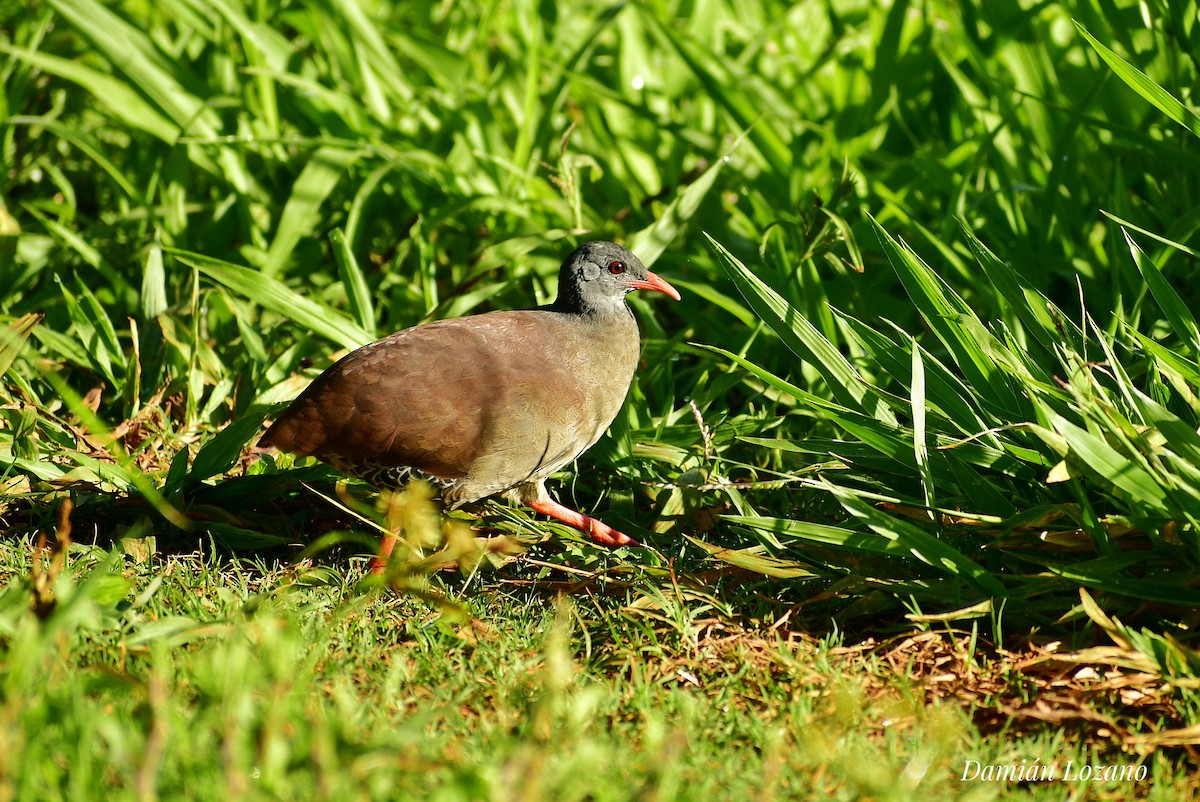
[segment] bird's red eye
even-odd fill
[[[611,274],[618,275],[624,273],[626,269],[626,265],[621,261],[612,261],[608,267]]]

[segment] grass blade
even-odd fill
[[[628,248],[637,254],[647,267],[652,266],[671,243],[682,231],[707,196],[727,159],[720,158],[693,182],[684,188],[651,225],[629,237]],[[731,150],[742,140],[740,136],[730,149]]]
[[[921,355],[921,350],[913,339],[912,346],[912,378],[910,386],[910,393],[913,433],[914,454],[917,470],[920,476],[926,504],[932,521],[933,510],[936,506],[936,487],[929,459],[926,425],[925,380],[924,364]]]
[[[1162,515],[1171,515],[1165,490],[1148,472],[1096,435],[1056,414],[1051,413],[1050,419],[1053,430],[1065,443],[1077,466],[1096,476],[1105,484],[1110,484],[1137,500],[1139,504],[1147,504]],[[1040,427],[1033,427],[1035,432],[1040,432]]]
[[[170,249],[164,249],[179,261],[197,270],[265,308],[344,347],[353,348],[371,342],[374,338],[370,332],[341,315],[296,293],[281,282],[252,269],[208,257],[200,254]]]
[[[971,385],[986,389],[981,398],[999,408],[1000,414],[1008,420],[1024,417],[1024,405],[1019,400],[1000,366],[1001,362],[1012,364],[1014,359],[990,334],[968,304],[948,287],[910,248],[892,238],[872,216],[871,221],[890,261],[915,306],[951,354]]]
[[[1077,20],[1075,27],[1117,75],[1136,92],[1173,120],[1190,131],[1193,135],[1200,136],[1200,116],[1152,80],[1143,72],[1130,64],[1090,34]]]
[[[882,421],[895,424],[895,416],[887,406],[870,394],[868,383],[835,346],[782,297],[762,281],[717,241],[706,233],[705,237],[723,267],[754,312],[774,331],[793,353],[811,363],[822,373],[839,402],[848,407],[865,411]]]
[[[321,206],[346,175],[347,169],[362,155],[357,151],[323,146],[313,154],[296,180],[290,196],[281,213],[275,235],[262,268],[265,277],[273,277],[283,269],[299,241],[306,236],[313,236],[321,218]]]
[[[40,313],[28,313],[17,319],[9,321],[0,328],[0,376],[4,375],[13,364],[29,337],[44,316]]]
[[[372,293],[367,285],[365,277],[349,246],[346,237],[341,229],[335,229],[331,235],[334,255],[338,265],[339,275],[346,292],[351,314],[364,331],[371,333],[373,340],[376,332],[375,315]]]
[[[841,503],[846,510],[870,527],[877,534],[897,544],[900,549],[935,568],[963,578],[987,594],[1002,597],[1008,594],[1001,582],[988,571],[949,545],[912,524],[878,510],[846,490],[828,484],[830,491]]]
[[[1166,279],[1155,263],[1140,249],[1127,230],[1122,227],[1122,232],[1135,264],[1150,291],[1171,323],[1173,329],[1189,347],[1193,355],[1200,355],[1200,328],[1194,315],[1188,305]]]

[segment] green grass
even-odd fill
[[[912,798],[929,792],[954,798],[992,798],[986,783],[956,783],[970,760],[1096,763],[1095,754],[1057,733],[1010,734],[1002,739],[981,740],[957,702],[926,700],[889,661],[839,649],[840,641],[736,628],[688,595],[643,597],[614,615],[612,606],[583,595],[555,600],[529,587],[492,588],[463,595],[471,618],[451,619],[412,599],[357,590],[345,571],[307,564],[295,568],[197,555],[161,560],[112,555],[99,548],[75,546],[69,556],[78,573],[53,578],[57,604],[42,619],[26,614],[29,586],[14,578],[0,601],[0,631],[6,639],[3,772],[5,798],[207,798],[666,799],[696,795],[790,799]],[[1184,798],[1187,777],[1163,759],[1125,757],[1121,762],[1154,770],[1155,799]],[[30,542],[4,545],[3,577],[29,573]],[[1096,787],[1119,798],[1126,783],[1101,783]],[[1061,783],[1052,798],[1065,798],[1070,786]]]
[[[1154,782],[1094,790],[1102,798],[1187,795],[1197,709],[1200,524],[1200,327],[1197,323],[1196,3],[758,2],[256,4],[49,0],[0,4],[0,481],[0,606],[0,799],[105,795],[424,796],[572,798],[1013,796],[1068,797],[1072,787],[962,783],[964,759],[1146,762]],[[407,513],[374,505],[365,487],[335,490],[331,471],[252,449],[264,421],[342,350],[419,321],[536,304],[553,296],[556,265],[583,239],[621,239],[686,295],[679,305],[636,299],[645,362],[611,433],[556,482],[558,496],[640,537],[650,548],[609,552],[521,510],[490,503],[441,530],[419,503],[386,590],[355,578],[376,528]],[[34,567],[38,536],[73,544],[65,568]]]

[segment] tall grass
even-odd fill
[[[85,510],[95,487],[145,500],[114,523],[189,543],[204,533],[243,551],[312,535],[289,519],[248,514],[244,501],[295,492],[299,475],[246,455],[263,418],[340,350],[419,321],[545,301],[558,259],[584,237],[623,238],[687,293],[678,310],[639,302],[646,363],[610,436],[583,459],[566,492],[641,532],[664,554],[730,562],[761,576],[741,589],[796,600],[820,594],[808,611],[861,627],[878,615],[983,619],[994,634],[1087,622],[1078,588],[1092,589],[1103,609],[1184,638],[1194,614],[1200,492],[1193,236],[1196,229],[1194,114],[1186,102],[1196,81],[1194,3],[910,3],[337,3],[302,5],[54,0],[1,10],[0,273],[6,278],[2,449],[10,499],[33,500],[25,526],[49,528],[46,499],[71,491]],[[263,484],[214,488],[229,473],[251,475]]]
[[[699,793],[815,798],[985,795],[994,789],[956,784],[962,760],[1096,760],[1096,750],[1194,746],[1200,507],[1200,330],[1196,318],[1198,4],[1189,0],[732,2],[304,2],[0,0],[0,722],[0,797],[218,795],[488,798],[693,798]],[[390,596],[357,585],[345,551],[369,548],[372,530],[353,517],[392,519],[324,469],[252,449],[264,420],[343,350],[420,321],[545,302],[564,253],[586,238],[622,239],[685,293],[681,305],[634,302],[643,332],[643,365],[611,433],[559,478],[555,491],[633,533],[653,548],[610,552],[504,505],[476,512],[500,537],[469,543],[458,521],[412,538]],[[998,648],[1033,642],[1036,657],[1115,666],[1092,690],[1120,714],[1049,715],[1029,699],[1048,686],[1011,669]],[[920,628],[966,634],[940,655],[842,661],[839,632],[876,638]],[[950,659],[974,705],[1000,717],[999,733],[982,740],[911,668]],[[1159,751],[1150,798],[1183,798],[1191,764]],[[1010,727],[1024,704],[1053,731],[1022,741]],[[539,612],[539,592],[574,591],[582,607]],[[55,559],[27,552],[42,534],[76,544]],[[513,564],[507,548],[558,534]],[[1053,679],[1091,688],[1081,672]]]

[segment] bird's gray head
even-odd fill
[[[681,297],[672,286],[645,267],[636,255],[620,245],[605,241],[594,241],[585,244],[572,253],[564,262],[560,270],[558,296],[553,306],[561,310],[587,314],[602,314],[623,309],[625,295],[634,290],[644,289],[662,292],[677,300]]]

